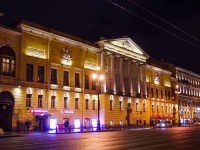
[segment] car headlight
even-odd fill
[[[166,124],[162,123],[161,126],[164,127],[165,125]]]

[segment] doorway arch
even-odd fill
[[[12,131],[12,117],[13,111],[14,101],[14,97],[11,92],[6,91],[2,91],[1,93],[0,91],[0,128],[4,129],[3,130],[3,131],[8,132]]]

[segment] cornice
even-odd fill
[[[14,31],[10,29],[5,28],[0,26],[0,32],[4,32],[10,34],[20,36],[22,34],[20,32]]]
[[[98,48],[91,46],[85,43],[80,42],[66,37],[58,35],[59,34],[51,33],[53,32],[49,31],[50,32],[42,30],[34,27],[23,24],[19,24],[17,27],[22,31],[24,32],[38,36],[52,40],[58,41],[64,43],[69,44],[73,46],[74,46],[78,47],[77,46],[82,49],[97,53],[99,50]]]
[[[180,67],[175,67],[176,71],[177,72],[182,73],[188,76],[193,76],[197,78],[200,78],[200,75],[192,72],[188,70],[184,69]]]
[[[165,73],[166,74],[172,75],[171,74],[173,73],[171,72],[160,68],[147,64],[146,63],[146,67],[152,70]]]

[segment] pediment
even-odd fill
[[[149,57],[138,45],[129,38],[121,38],[117,39],[108,39],[97,42],[101,45],[103,45],[104,49],[109,50],[113,52],[118,53],[122,55],[126,55],[124,56],[129,57],[136,59],[137,60],[145,61],[146,63],[146,59],[150,58]]]

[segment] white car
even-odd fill
[[[0,135],[3,135],[4,133],[2,128],[0,128]]]
[[[158,123],[157,126],[159,128],[166,128],[170,127],[171,128],[173,126],[171,122],[169,121],[162,121]]]

